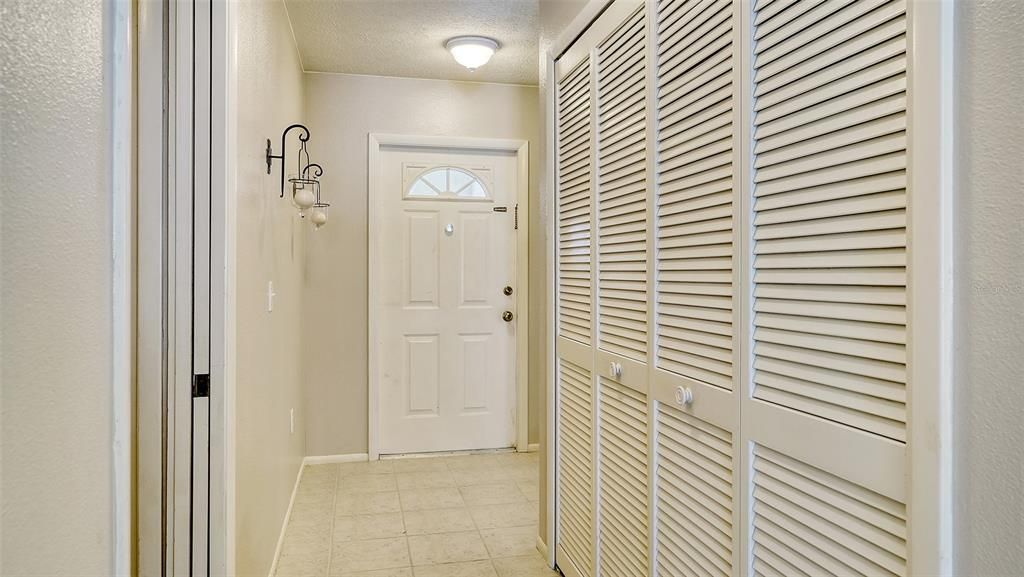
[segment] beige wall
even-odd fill
[[[323,188],[331,203],[331,224],[309,237],[304,324],[304,365],[307,394],[307,455],[365,453],[367,449],[367,136],[370,132],[525,139],[536,146],[540,128],[535,87],[327,74],[306,74],[306,109],[312,134],[311,153],[324,167]],[[530,328],[543,326],[543,278],[535,274],[531,279]],[[543,373],[530,362],[531,438],[535,439]],[[531,203],[536,205],[537,154],[531,149]],[[544,263],[540,245],[530,243],[531,260]],[[541,228],[536,214],[530,215],[531,228]],[[544,269],[535,265],[530,272]]]
[[[278,153],[281,131],[292,123],[303,121],[303,78],[282,0],[248,0],[238,6],[237,212],[237,424],[236,567],[238,576],[267,576],[298,470],[305,454],[300,354],[301,344],[301,290],[307,222],[300,221],[289,200],[278,198],[280,161],[276,161],[272,175],[267,175],[263,154],[266,138],[271,138]],[[273,281],[276,295],[273,312],[267,312],[267,281]],[[290,434],[289,409],[296,410],[296,431]],[[288,153],[295,153],[294,139]]]
[[[955,419],[955,576],[1018,576],[1024,567],[1024,433],[1021,409],[1024,405],[1024,369],[1020,358],[1024,347],[1024,183],[1024,107],[1021,103],[1024,85],[1019,63],[1024,51],[1024,0],[975,0],[957,3],[957,149],[956,266],[956,393],[953,407]]]
[[[109,79],[104,69],[110,30],[105,28],[105,4],[99,0],[5,1],[0,6],[0,202],[0,325],[2,398],[2,469],[0,487],[1,575],[112,575],[114,567],[113,528],[112,242],[109,109],[111,99]]]

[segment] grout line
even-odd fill
[[[336,506],[339,488],[341,480],[340,465],[335,464],[335,481],[331,500],[330,517],[329,543],[328,548],[328,559],[326,569],[326,575],[330,576],[334,554],[334,539],[336,515]]]

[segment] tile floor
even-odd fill
[[[490,454],[388,460],[371,462],[307,466],[304,470],[286,532],[276,573],[280,577],[555,577],[535,548],[538,518],[538,453],[494,453]]]

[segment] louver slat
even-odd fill
[[[659,576],[699,575],[732,576],[733,542],[733,462],[732,436],[729,432],[666,405],[658,405],[657,442],[658,465],[656,483],[657,570]]]
[[[657,114],[659,120],[658,159],[657,343],[657,367],[726,389],[732,390],[733,230],[733,206],[735,195],[733,176],[733,3],[728,0],[663,0],[658,3]]]
[[[648,563],[647,554],[648,517],[647,504],[647,403],[644,395],[620,384],[601,378],[599,450],[600,468],[599,501],[600,505],[599,532],[601,575],[608,577],[622,577],[647,574]]]
[[[906,33],[905,0],[866,0],[862,2],[797,3],[777,9],[770,18],[756,17],[755,50],[754,203],[754,398],[902,442],[906,441]],[[777,571],[833,571],[833,561],[790,555],[784,546],[759,561]],[[778,531],[787,531],[789,521],[778,518],[767,496],[761,505],[765,522]],[[787,542],[776,533],[765,538]],[[859,566],[844,566],[847,572],[860,570]]]
[[[646,153],[645,142],[647,115],[645,107],[645,65],[646,25],[642,9],[634,13],[598,47],[598,141],[599,225],[598,232],[599,262],[599,318],[600,348],[645,363],[647,350],[646,223]]]
[[[905,575],[907,552],[906,509],[905,505],[768,448],[756,444],[753,462],[753,548],[754,566],[766,574],[802,575]]]
[[[595,473],[592,458],[593,435],[593,397],[589,371],[561,359],[559,380],[558,457],[559,474],[557,491],[558,521],[558,542],[586,577],[593,576],[592,556],[593,492],[592,478]]]
[[[591,194],[592,189],[590,67],[589,62],[584,62],[560,81],[557,90],[559,120],[557,137],[558,153],[558,293],[559,300],[558,327],[559,335],[589,345],[591,341],[592,306],[591,297]]]

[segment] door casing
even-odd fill
[[[381,160],[381,148],[386,146],[419,147],[423,148],[484,150],[516,153],[517,181],[516,200],[520,212],[515,247],[517,258],[517,289],[516,305],[518,312],[516,338],[515,380],[516,394],[515,431],[516,449],[521,452],[528,450],[528,319],[529,285],[528,237],[529,191],[529,144],[526,140],[423,136],[371,133],[368,137],[369,164],[368,209],[369,222],[376,222],[382,210],[380,202],[383,193],[379,171]],[[370,227],[368,234],[368,262],[369,266],[368,303],[368,364],[369,386],[368,421],[368,456],[371,461],[379,458],[380,384],[378,343],[380,302],[378,298],[380,279],[378,253],[383,240],[376,227]]]

